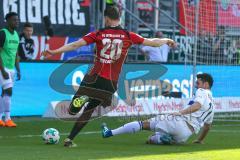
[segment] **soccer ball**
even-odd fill
[[[57,144],[59,142],[60,138],[59,131],[54,128],[49,128],[45,130],[44,129],[44,133],[43,131],[42,137],[45,143],[48,144]]]

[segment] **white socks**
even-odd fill
[[[131,122],[124,125],[116,129],[112,130],[111,130],[113,135],[116,135],[126,133],[134,133],[140,131],[142,128],[142,122],[140,121],[133,121],[135,122]]]
[[[0,96],[0,120],[2,120],[3,114],[5,109],[3,108],[5,108],[3,104],[3,99],[1,95]]]
[[[5,121],[9,120],[10,118],[11,120],[10,115],[10,111],[11,101],[11,97],[6,95],[5,95],[2,97],[3,103],[4,108],[3,106],[5,114]]]
[[[5,112],[5,121],[10,120],[11,120],[10,113],[11,112]]]

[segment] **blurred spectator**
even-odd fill
[[[236,40],[231,40],[233,41],[229,41],[230,45],[228,48],[227,46],[228,50],[227,49],[225,56],[226,54],[226,63],[229,64],[236,64],[237,55]]]
[[[146,55],[150,58],[147,59],[152,62],[167,62],[168,58],[168,55],[170,48],[167,44],[165,44],[159,47],[144,46],[141,48],[141,52],[145,55]],[[163,38],[163,33],[159,31],[159,32],[156,33],[156,38]]]
[[[206,62],[208,53],[208,48],[209,50],[208,43],[209,39],[208,38],[207,32],[206,32],[203,30],[201,30],[198,37],[197,42],[197,63],[202,63]]]
[[[210,33],[207,33],[206,39],[208,39],[205,41],[206,51],[205,57],[207,58],[205,58],[207,62],[208,63],[212,63],[213,55],[213,49],[212,48],[213,44],[213,40],[214,36]]]
[[[240,38],[238,38],[236,42],[236,46],[237,52],[236,58],[237,64],[240,64]]]
[[[239,37],[236,41],[236,53],[234,57],[235,64],[240,64],[240,40]]]
[[[225,28],[222,26],[220,26],[218,32],[218,37],[216,37],[213,48],[213,54],[215,54],[215,63],[221,63],[221,65],[224,61],[224,53],[226,48],[225,35]]]
[[[20,34],[20,43],[18,52],[21,60],[30,60],[34,59],[34,42],[32,38],[31,39],[33,32],[33,28],[32,24],[27,22],[27,23],[24,24],[23,33]]]

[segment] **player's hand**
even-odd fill
[[[204,144],[203,141],[199,140],[195,140],[191,143],[198,144]]]
[[[173,40],[172,39],[168,39],[167,41],[167,45],[172,48],[176,48],[177,47],[177,43]]]
[[[3,78],[7,80],[8,78],[9,80],[9,74],[4,70],[0,73],[2,73]]]
[[[19,72],[17,72],[17,79],[15,80],[19,81],[21,78],[21,73]]]
[[[43,51],[41,55],[42,55],[43,59],[46,58],[53,56],[54,54],[52,50],[46,50],[44,51]]]

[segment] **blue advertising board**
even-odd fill
[[[70,100],[77,88],[72,86],[79,84],[90,66],[90,64],[80,64],[68,63],[68,74],[64,77],[54,77],[53,73],[63,65],[62,63],[21,63],[22,78],[20,81],[16,81],[13,91],[12,106],[12,116],[19,116],[42,115],[48,106],[49,102],[53,101]],[[143,87],[139,87],[144,92],[148,92],[146,81],[144,80],[149,78],[149,75],[146,79],[146,74],[153,75],[158,75],[157,79],[165,80],[172,84],[172,90],[174,91],[183,92],[182,97],[187,98],[191,96],[192,74],[192,67],[184,65],[165,65],[163,66],[155,64],[125,64],[119,82],[119,94],[127,94],[126,83],[130,89],[135,87],[130,85],[135,84],[128,80],[138,79],[142,80]],[[214,80],[213,93],[215,97],[240,97],[240,88],[238,75],[240,75],[240,66],[197,66],[197,72],[206,72],[212,74]],[[65,71],[61,71],[57,74],[63,75]],[[62,89],[62,86],[67,87]],[[59,87],[61,89],[55,89]]]

